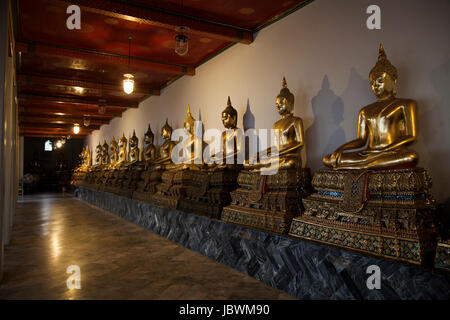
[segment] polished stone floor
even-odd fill
[[[3,280],[0,286],[0,299],[295,299],[289,295],[252,278],[128,222],[114,215],[85,203],[73,197],[53,194],[26,196],[18,202],[11,241],[5,249],[6,262]],[[81,278],[81,289],[68,289],[66,282],[70,274],[65,273],[70,265],[79,265]]]

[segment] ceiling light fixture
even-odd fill
[[[177,33],[175,36],[175,43],[176,41],[175,51],[179,56],[183,56],[187,54],[189,49],[189,41],[190,37],[185,34],[189,31],[189,28],[185,26],[180,26],[175,29]]]
[[[89,116],[90,115],[85,115],[83,121],[84,126],[87,127],[90,125],[91,120]]]
[[[128,73],[124,74],[123,87],[125,93],[127,94],[131,94],[134,90],[134,79],[133,81],[134,76],[130,73],[130,66],[131,46],[131,41],[132,37],[131,35],[128,37],[129,41],[129,48],[128,67]]]
[[[56,148],[60,149],[62,146],[63,145],[61,141],[59,139],[56,143]]]
[[[75,123],[77,124],[74,124],[73,128],[73,132],[74,134],[78,134],[80,132],[80,128],[79,124]]]

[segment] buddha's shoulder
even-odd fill
[[[296,123],[300,122],[301,124],[302,120],[303,119],[297,116],[292,116],[287,118],[281,119],[279,120],[274,123],[274,127],[280,124],[292,123]]]
[[[406,98],[396,98],[397,105],[406,105],[404,106],[413,105],[417,105],[417,102],[415,100]]]

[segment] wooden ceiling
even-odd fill
[[[16,0],[14,9],[16,22],[15,36],[20,134],[25,136],[58,137],[72,134],[73,123],[79,123],[81,127],[80,137],[84,137],[116,117],[120,117],[127,108],[137,108],[140,102],[151,95],[159,95],[162,89],[182,76],[194,76],[196,67],[236,43],[251,44],[254,32],[303,6],[312,0],[279,1],[265,0],[78,0],[71,1],[51,0]],[[181,25],[189,26],[189,53],[181,57],[174,52],[176,27]],[[81,30],[69,30],[66,26],[67,15],[66,10],[71,3],[81,7]],[[128,67],[135,78],[135,90],[131,95],[124,94],[122,86],[123,74],[128,73]],[[90,126],[82,126],[85,115],[90,117]],[[130,60],[128,55],[129,49],[128,35],[132,35]],[[105,113],[99,113],[100,105],[106,105]]]

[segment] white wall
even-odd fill
[[[355,137],[358,110],[375,100],[369,88],[368,73],[376,62],[379,42],[383,43],[389,59],[399,69],[398,96],[415,99],[419,106],[419,141],[414,148],[421,154],[420,166],[430,169],[434,184],[433,192],[440,201],[449,196],[449,191],[445,187],[450,175],[448,168],[450,155],[450,46],[448,41],[450,2],[446,0],[425,1],[421,0],[316,0],[310,4],[258,33],[253,44],[249,45],[238,44],[198,68],[194,77],[185,76],[161,92],[161,96],[151,97],[142,103],[138,109],[130,109],[109,124],[94,132],[87,140],[92,151],[101,139],[109,142],[113,135],[117,138],[124,131],[127,137],[134,128],[141,141],[149,121],[154,132],[159,132],[167,116],[173,128],[181,127],[189,102],[194,117],[198,119],[200,113],[206,129],[214,127],[222,129],[220,114],[226,104],[227,95],[231,96],[232,103],[239,113],[239,127],[243,126],[244,112],[249,108],[247,115],[254,116],[255,128],[270,128],[279,117],[274,106],[274,100],[281,87],[281,80],[284,74],[296,99],[295,114],[303,118],[307,137],[307,154],[308,164],[314,171],[322,167],[321,158],[341,144]],[[366,7],[375,3],[381,7],[382,30],[368,30],[366,26]]]

